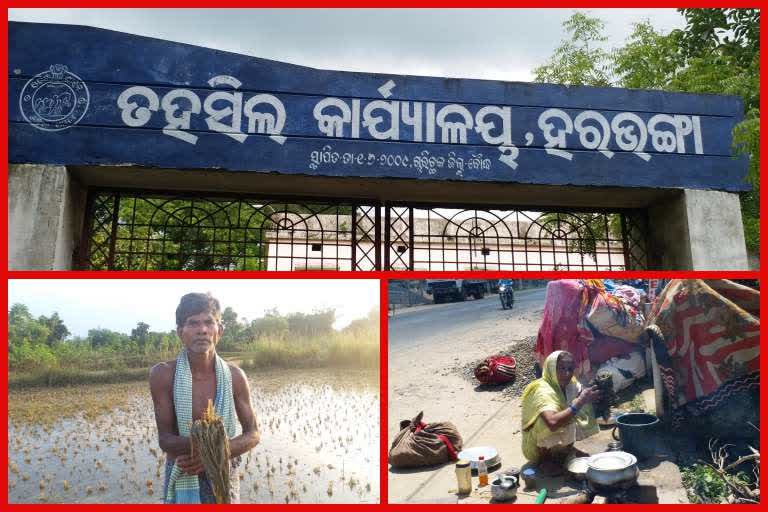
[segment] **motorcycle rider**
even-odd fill
[[[504,309],[512,308],[514,303],[514,297],[513,280],[509,279],[503,279],[499,281],[499,295],[502,307]]]

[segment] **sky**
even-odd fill
[[[166,331],[175,329],[175,310],[182,295],[191,292],[210,292],[220,301],[222,309],[230,306],[240,316],[250,320],[263,316],[266,310],[277,308],[281,314],[296,312],[310,313],[315,310],[335,308],[337,320],[334,327],[340,330],[353,320],[365,316],[379,304],[379,281],[369,279],[218,279],[52,279],[46,280],[18,279],[9,281],[9,306],[19,302],[27,305],[34,317],[57,312],[73,335],[85,336],[89,329],[100,327],[129,334],[139,321],[146,322],[152,331]]]
[[[88,25],[323,69],[531,82],[533,69],[545,63],[564,37],[562,24],[575,9],[9,9],[9,20]],[[685,25],[684,18],[673,9],[582,9],[606,23],[607,49],[621,45],[632,31],[632,24],[649,18],[657,30],[667,32]]]

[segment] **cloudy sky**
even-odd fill
[[[58,312],[72,334],[84,336],[89,329],[99,327],[127,333],[140,321],[148,323],[153,331],[164,331],[175,329],[175,310],[182,295],[189,292],[211,292],[220,302],[223,308],[232,307],[239,316],[250,320],[263,316],[266,310],[276,308],[283,314],[298,312],[310,313],[314,310],[332,308],[336,310],[336,328],[342,328],[355,319],[363,317],[379,304],[379,280],[232,279],[207,280],[203,279],[83,279],[9,280],[9,306],[19,302],[27,305],[35,317]]]
[[[9,9],[9,20],[89,25],[324,69],[520,81],[532,81],[532,69],[544,63],[563,38],[562,22],[573,13],[573,9]],[[606,22],[607,48],[621,45],[632,30],[632,24],[649,18],[656,28],[665,32],[684,26],[684,18],[673,9],[593,9],[585,11]]]

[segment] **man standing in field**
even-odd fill
[[[216,503],[211,483],[197,454],[191,454],[190,429],[192,422],[201,418],[211,399],[214,403],[216,414],[222,418],[229,442],[231,456],[230,483],[229,490],[231,503],[239,503],[239,480],[236,468],[240,465],[240,456],[257,446],[260,437],[251,403],[249,385],[245,374],[241,369],[226,363],[216,352],[216,345],[223,332],[220,303],[209,294],[190,293],[183,296],[176,311],[177,333],[184,347],[176,360],[157,364],[150,370],[150,385],[159,437],[159,446],[167,455],[163,498],[165,503]]]

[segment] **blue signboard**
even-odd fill
[[[9,158],[11,162],[74,165],[122,165],[355,177],[381,177],[563,185],[746,190],[747,159],[732,155],[732,128],[742,119],[743,105],[738,97],[671,93],[611,88],[567,87],[557,85],[327,71],[89,27],[11,22],[9,26]]]

